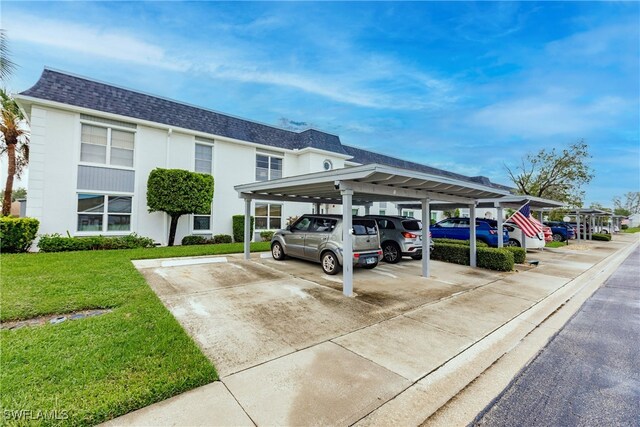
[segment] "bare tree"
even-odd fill
[[[615,197],[613,201],[615,208],[615,213],[618,214],[627,216],[630,215],[640,213],[640,192],[629,192],[620,197]]]
[[[543,149],[536,153],[529,153],[522,160],[520,165],[515,168],[505,167],[519,194],[530,195],[565,202],[572,206],[581,207],[583,202],[584,194],[582,187],[590,182],[593,177],[593,170],[588,166],[588,161],[591,157],[588,150],[588,146],[583,139],[558,152],[555,148],[549,150]]]

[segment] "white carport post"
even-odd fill
[[[470,267],[476,267],[477,265],[476,256],[477,252],[476,245],[476,206],[474,202],[473,204],[469,205],[470,213]]]
[[[372,205],[372,203],[368,203],[366,204],[365,205],[365,215],[370,215],[370,209]]]
[[[581,239],[580,233],[581,225],[581,218],[579,214],[577,214],[576,217],[576,231],[575,229],[576,235],[576,240],[579,242]]]
[[[251,202],[252,202],[251,198],[245,197],[245,205],[244,228],[244,260],[250,260],[250,247],[251,235],[250,237],[251,231],[250,223],[251,215]]]
[[[349,189],[341,190],[342,202],[343,230],[343,252],[342,256],[343,262],[343,294],[349,297],[353,296],[353,266],[352,213],[352,202],[353,190]]]
[[[315,214],[320,214],[320,206],[322,205],[318,202],[314,204],[315,208]]]
[[[589,237],[589,240],[593,240],[593,229],[595,226],[595,217],[592,213],[592,215],[590,215]]]
[[[422,268],[422,273],[423,277],[429,277],[430,251],[430,236],[429,238],[430,230],[430,201],[427,197],[427,199],[422,199]]]
[[[501,248],[504,246],[504,239],[503,226],[504,220],[503,209],[502,205],[498,203],[497,208],[497,223],[498,243],[498,247]]]

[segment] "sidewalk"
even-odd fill
[[[456,291],[444,297],[430,301],[423,295],[416,306],[407,300],[374,306],[372,300],[334,299],[335,311],[366,307],[375,312],[375,316],[361,313],[357,327],[310,336],[296,345],[286,335],[287,328],[315,331],[333,320],[322,317],[322,323],[305,325],[305,312],[330,300],[306,298],[297,325],[280,325],[288,350],[278,350],[255,365],[234,370],[232,361],[215,361],[216,366],[228,366],[220,372],[222,380],[110,421],[110,425],[298,425],[419,425],[516,345],[561,306],[577,295],[583,299],[586,289],[596,289],[637,244],[637,236],[621,235],[611,242],[588,242],[589,250],[573,250],[569,247],[528,255],[541,261],[540,267],[519,273],[486,275],[484,271],[441,263],[434,271],[433,287],[446,285],[446,278],[475,281],[474,286],[451,283]],[[409,263],[396,267],[386,266],[376,273],[397,277],[383,286],[400,285],[403,270],[420,269]],[[317,291],[321,285],[308,283],[308,278],[290,282]],[[263,284],[255,289],[264,289],[272,284]],[[323,286],[324,293],[336,291]],[[480,285],[478,275],[485,275]],[[243,309],[238,302],[234,309]]]

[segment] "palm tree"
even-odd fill
[[[24,117],[21,110],[13,99],[2,89],[0,89],[1,120],[0,123],[0,155],[6,152],[8,159],[8,167],[7,176],[2,207],[2,215],[5,216],[10,214],[14,177],[19,177],[28,163],[29,155],[29,132],[22,127],[24,121]]]
[[[5,80],[14,70],[15,72],[16,64],[9,59],[9,51],[7,41],[6,31],[4,29],[0,29],[0,79]]]

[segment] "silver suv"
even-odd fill
[[[421,221],[411,218],[399,216],[373,215],[367,215],[366,218],[374,219],[377,223],[380,232],[381,244],[384,260],[389,263],[396,263],[400,261],[402,256],[409,256],[414,259],[418,260],[422,258],[422,225]],[[430,239],[430,247],[433,248],[433,241]]]
[[[320,263],[324,272],[331,275],[337,274],[343,265],[342,244],[342,215],[303,215],[293,224],[282,230],[275,232],[271,241],[271,251],[274,259],[281,260],[287,256],[304,259]],[[380,240],[376,222],[371,219],[353,217],[353,264],[369,269],[375,268],[382,254],[380,247]]]

